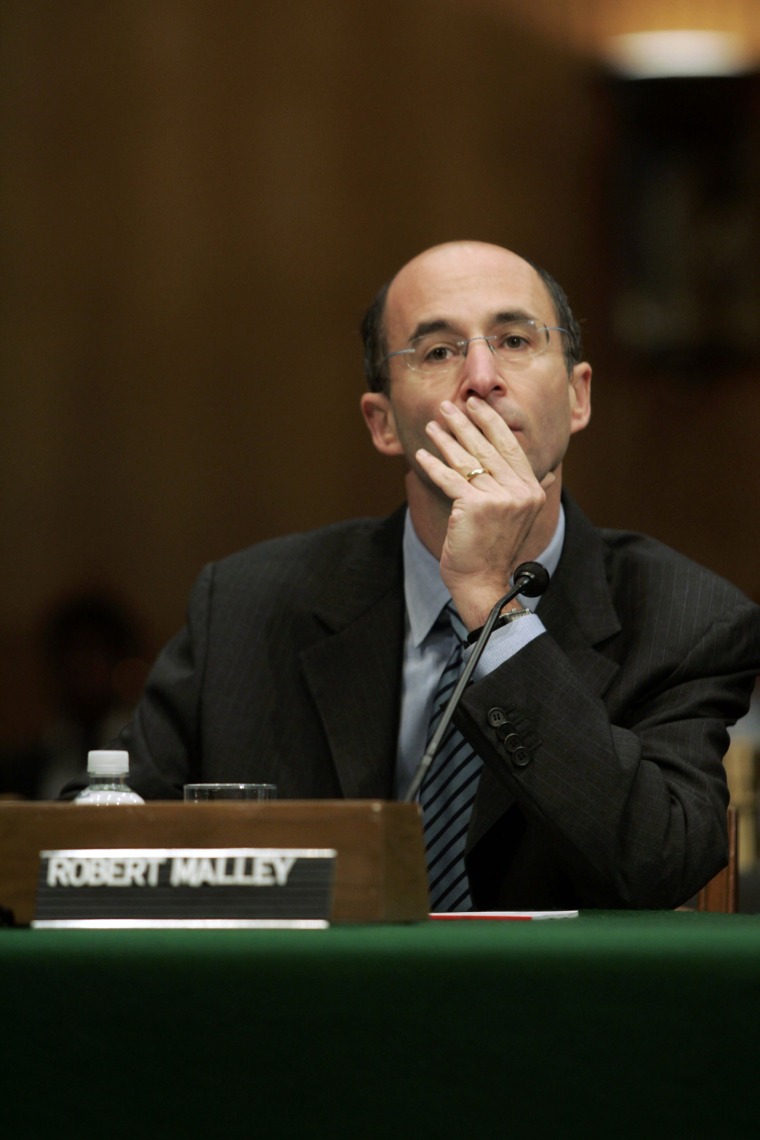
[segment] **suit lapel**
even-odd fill
[[[614,607],[607,578],[604,544],[598,532],[569,497],[563,496],[566,519],[565,542],[557,571],[539,605],[538,612],[547,630],[594,693],[602,697],[618,670],[617,664],[601,652],[599,647],[620,631],[620,622]]]
[[[325,587],[314,612],[326,628],[326,636],[301,653],[303,672],[328,740],[345,798],[391,798],[397,745],[404,625],[404,609],[401,543],[404,513],[402,509],[370,531],[356,543],[350,562]]]

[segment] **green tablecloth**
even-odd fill
[[[42,1137],[186,1137],[537,1137],[757,1137],[760,1131],[756,1102],[760,1035],[760,916],[724,916],[681,913],[586,913],[575,919],[534,922],[453,922],[306,931],[92,931],[0,930],[0,1134],[11,1140]]]

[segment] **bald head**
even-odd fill
[[[494,244],[477,241],[452,241],[434,246],[421,252],[400,269],[390,283],[389,293],[398,288],[408,287],[409,283],[429,279],[444,279],[451,282],[452,288],[466,289],[468,282],[484,275],[501,274],[533,276],[536,272],[530,263],[516,253]]]
[[[378,294],[366,314],[361,329],[363,339],[365,373],[370,391],[388,392],[389,380],[386,358],[389,351],[406,345],[415,332],[413,328],[406,329],[401,314],[440,311],[455,301],[459,310],[472,298],[482,298],[489,285],[521,295],[534,295],[549,317],[547,323],[556,324],[567,331],[563,336],[563,347],[568,373],[582,358],[580,331],[563,290],[547,272],[515,253],[493,244],[475,241],[458,241],[441,244],[426,250],[408,262]]]

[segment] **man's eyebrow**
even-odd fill
[[[409,341],[413,341],[429,334],[444,331],[456,331],[453,324],[448,320],[440,318],[427,321],[418,322]]]
[[[441,332],[452,332],[459,335],[463,335],[457,325],[445,317],[418,322],[410,338],[410,342],[430,334]],[[540,322],[541,319],[525,310],[519,309],[494,313],[487,321],[486,328],[517,320],[536,320]]]
[[[513,321],[536,320],[541,320],[533,314],[525,310],[513,310],[505,312],[501,312],[494,315],[491,324],[499,324]]]

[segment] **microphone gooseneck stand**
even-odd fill
[[[503,607],[520,594],[530,597],[539,596],[545,591],[549,583],[549,574],[539,562],[525,562],[518,567],[514,576],[514,584],[508,592],[496,602],[483,626],[468,660],[449,699],[438,726],[430,741],[402,802],[411,802],[415,800],[429,768],[441,744],[471,676],[484,650]]]

